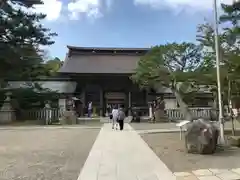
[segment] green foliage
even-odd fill
[[[221,85],[223,97],[223,101],[229,103],[230,99],[239,95],[239,88],[240,76],[239,72],[240,62],[240,55],[239,42],[237,39],[237,35],[234,30],[237,28],[236,23],[234,26],[225,28],[222,29],[219,34],[219,40],[220,44],[219,48],[220,62]],[[197,38],[203,48],[204,60],[203,66],[198,70],[203,73],[200,79],[199,77],[199,83],[209,85],[211,85],[212,91],[217,100],[217,89],[216,64],[214,31],[213,26],[209,23],[206,22],[198,27],[198,31]],[[227,5],[223,5],[225,13],[221,19],[223,21],[227,14],[231,13],[231,7]]]
[[[236,2],[232,4],[233,5],[222,4],[222,8],[224,12],[224,13],[220,18],[221,21],[223,22],[227,21],[231,21],[233,25],[237,25],[238,22],[236,21],[240,20],[240,2]]]
[[[216,63],[215,58],[216,60],[215,45],[215,41],[214,30],[213,25],[207,22],[203,23],[205,24],[200,24],[197,28],[197,40],[203,48],[203,55],[204,60],[203,67],[206,68],[210,68],[210,69],[214,67]],[[225,56],[227,51],[229,51],[235,47],[232,43],[231,39],[229,39],[230,35],[228,30],[226,29],[225,28],[223,32],[219,34],[218,39],[219,37],[219,41],[220,47],[219,45],[220,54],[220,58],[222,61],[227,58]]]
[[[233,43],[238,40],[239,41],[240,30],[240,26],[239,22],[240,18],[240,2],[236,2],[231,5],[222,4],[222,8],[224,13],[220,18],[221,23],[227,22],[231,22],[232,26],[231,28],[228,28],[228,32],[231,39],[232,42],[233,40]]]
[[[201,64],[202,55],[201,51],[201,47],[191,43],[183,43],[181,44],[174,43],[170,44],[153,47],[139,62],[136,70],[134,75],[132,76],[132,80],[141,86],[144,87],[158,88],[162,86],[176,89],[178,84],[181,88],[183,92],[189,91],[193,87],[191,82],[194,82],[195,75],[195,71]]]
[[[2,104],[6,97],[6,95],[5,97],[6,92],[11,92],[12,99],[13,99],[15,103],[14,106],[15,109],[19,109],[23,110],[30,109],[39,108],[43,108],[47,100],[48,101],[55,101],[58,99],[58,95],[57,92],[52,91],[48,89],[42,88],[39,84],[35,83],[33,83],[31,87],[27,88],[8,89],[4,89],[0,90],[0,101],[1,103]]]
[[[154,47],[143,57],[139,61],[137,69],[135,70],[135,74],[131,77],[133,81],[140,85],[142,87],[154,88],[157,92],[161,87],[166,87],[171,89],[173,94],[174,94],[182,112],[187,120],[192,120],[192,116],[189,110],[186,102],[191,100],[187,96],[195,94],[198,89],[198,86],[196,86],[196,76],[200,76],[196,71],[200,66],[202,62],[202,56],[201,47],[191,43],[183,43],[181,44],[174,43],[170,44],[164,45]]]
[[[33,84],[32,88],[22,88],[9,90],[3,89],[5,82],[10,79],[19,80],[29,80],[39,78],[52,76],[58,69],[61,63],[61,62],[58,58],[45,62],[43,60],[43,52],[40,47],[49,46],[55,42],[51,40],[57,33],[51,33],[49,29],[45,28],[40,22],[47,16],[40,13],[35,13],[33,9],[35,5],[43,4],[41,0],[8,0],[6,1],[0,1],[0,88],[0,106],[4,100],[6,91],[11,91],[14,98],[19,103],[14,103],[16,109],[27,109],[36,107],[40,108],[43,107],[46,100],[57,100],[56,92],[52,92],[49,90],[41,88],[38,84]]]
[[[60,68],[62,66],[63,62],[63,60],[62,62],[59,58],[55,57],[54,59],[50,60],[47,61],[44,65],[45,70],[47,71],[49,76],[54,76]]]
[[[40,46],[50,45],[54,43],[50,38],[56,35],[55,33],[51,33],[49,29],[43,27],[41,22],[45,17],[45,15],[31,12],[30,9],[34,7],[34,5],[43,3],[39,0],[32,1],[14,0],[9,0],[7,1],[1,1],[0,8],[0,50],[0,79],[21,78],[31,78],[37,76],[37,74],[43,70],[41,53]]]
[[[19,104],[19,106],[20,108],[25,110],[27,109],[42,108],[44,107],[46,102],[49,101],[56,101],[57,99],[58,98],[56,93],[54,92],[44,92],[38,93],[40,92],[36,92],[32,89],[24,88],[20,88],[12,91],[13,94],[13,98],[16,99]]]

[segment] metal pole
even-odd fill
[[[216,61],[217,79],[218,95],[219,111],[219,115],[220,133],[220,144],[225,144],[224,131],[224,123],[223,114],[222,103],[221,88],[220,71],[220,61],[219,48],[220,46],[219,41],[218,24],[219,21],[218,20],[217,3],[217,0],[214,0],[214,19],[215,29],[214,27],[215,33],[215,43]]]

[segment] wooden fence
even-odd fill
[[[44,122],[49,121],[49,120],[53,122],[58,122],[60,117],[62,113],[60,109],[56,108],[43,108],[45,109],[37,110],[38,109],[33,110],[25,111],[25,119],[32,120],[41,120]],[[194,118],[202,118],[211,119],[211,113],[214,111],[210,108],[190,108],[190,112],[191,112]],[[178,120],[183,120],[184,118],[183,114],[181,113],[180,109],[166,109],[166,114],[169,119],[169,120],[173,121]]]
[[[211,119],[212,115],[213,112],[214,114],[214,110],[211,108],[190,108],[190,112],[192,115],[194,119],[201,118],[207,119]],[[180,109],[166,109],[166,114],[170,121],[171,120],[184,120],[184,116],[183,113],[181,113]]]
[[[50,121],[53,122],[58,122],[61,115],[61,113],[60,109],[56,108],[45,108],[43,109],[35,109],[29,110],[24,112],[24,118],[28,120],[39,120],[45,124],[48,124],[46,123]]]

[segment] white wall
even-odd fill
[[[58,91],[60,93],[73,93],[75,91],[77,83],[76,82],[64,81],[46,81],[44,82],[39,82],[40,85],[44,88],[48,88],[54,91]]]
[[[165,109],[173,109],[177,108],[177,103],[176,99],[164,99],[165,105]]]
[[[76,82],[68,81],[36,81],[35,83],[38,83],[43,88],[47,88],[53,91],[57,91],[59,93],[73,93],[75,91],[77,83]],[[14,88],[12,89],[19,88],[27,88],[31,87],[31,83],[33,83],[35,82],[27,81],[28,82],[22,81],[12,81],[7,83],[9,84],[7,88]]]
[[[59,99],[58,103],[60,108],[61,109],[65,110],[66,108],[66,99]]]

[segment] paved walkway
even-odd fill
[[[174,173],[177,178],[177,180],[240,180],[240,168],[236,168],[238,169],[200,169],[190,172],[176,172]]]
[[[129,124],[125,124],[125,128],[123,132],[110,129],[112,124],[105,123],[103,126],[98,136],[80,173],[78,180],[240,180],[240,168],[234,169],[201,169],[190,172],[178,172],[172,173],[160,159],[155,154],[142,139],[138,134]],[[172,131],[176,131],[176,129],[172,129]],[[140,132],[143,133],[147,132]]]
[[[176,178],[173,174],[159,158],[155,154],[141,138],[137,133],[137,132],[133,130],[129,124],[125,124],[125,128],[123,132],[112,130],[110,124],[104,124],[95,142],[83,168],[79,175],[78,180],[176,180]]]

